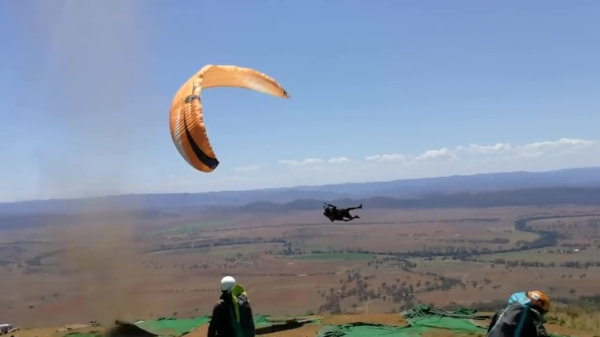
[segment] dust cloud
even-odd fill
[[[40,151],[39,191],[53,192],[63,197],[85,197],[124,192],[134,172],[133,165],[130,161],[136,132],[135,120],[128,113],[136,98],[136,88],[140,86],[142,71],[139,60],[143,58],[143,47],[139,42],[145,40],[139,17],[141,1],[89,1],[63,0],[58,1],[41,1],[33,16],[36,27],[31,33],[39,33],[37,40],[46,47],[47,52],[41,61],[43,66],[38,79],[33,85],[42,93],[43,103],[35,108],[52,126],[50,133],[51,142]]]
[[[21,32],[29,43],[30,53],[22,61],[23,75],[27,82],[28,95],[35,95],[35,100],[29,100],[31,123],[47,123],[47,128],[43,136],[48,140],[37,152],[39,169],[38,188],[41,197],[55,197],[78,198],[122,193],[130,190],[131,181],[135,174],[135,164],[130,160],[136,147],[136,117],[141,115],[131,111],[142,84],[141,74],[145,71],[140,61],[148,49],[148,35],[143,33],[150,23],[144,16],[152,2],[128,0],[100,0],[92,1],[70,0],[28,1],[21,10],[23,26]],[[107,317],[107,313],[116,318],[122,318],[136,306],[135,296],[130,294],[133,283],[132,267],[134,218],[123,216],[118,221],[105,219],[115,205],[100,197],[78,218],[77,224],[54,230],[53,237],[64,251],[66,265],[76,272],[69,282],[92,302],[80,309],[90,311],[90,316]]]

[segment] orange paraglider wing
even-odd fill
[[[252,69],[234,66],[218,65],[207,65],[180,87],[172,102],[170,113],[170,128],[173,141],[180,154],[191,166],[200,171],[209,173],[215,170],[219,164],[208,137],[203,117],[201,94],[202,89],[220,87],[235,87],[248,89],[283,98],[289,98],[288,94],[275,80],[264,74]]]

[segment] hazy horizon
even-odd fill
[[[218,190],[191,192],[164,192],[134,193],[107,194],[77,198],[59,198],[37,199],[28,199],[8,201],[4,201],[0,200],[0,204],[36,201],[65,200],[80,200],[98,198],[123,196],[132,195],[146,195],[169,194],[196,194],[209,193],[232,192],[242,192],[255,191],[272,190],[287,189],[308,188],[312,187],[319,188],[329,186],[335,186],[349,184],[356,184],[383,183],[397,181],[408,181],[432,179],[440,179],[456,177],[470,177],[480,175],[493,174],[528,173],[535,173],[556,172],[566,170],[595,169],[600,167],[592,166],[588,167],[577,167],[555,170],[523,171],[513,171],[493,172],[456,175],[435,176],[427,177],[403,179],[387,180],[378,180],[362,182],[345,182],[334,184],[310,185],[299,185],[264,188],[232,189],[224,190]]]

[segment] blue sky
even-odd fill
[[[600,94],[600,1],[566,1],[340,1],[200,1],[118,0],[102,1],[0,1],[0,30],[2,75],[0,79],[0,150],[4,159],[0,169],[1,201],[132,192],[165,192],[223,190],[393,179],[516,170],[543,170],[570,167],[600,165]],[[222,165],[212,174],[197,173],[180,157],[169,136],[168,115],[171,99],[181,84],[205,64],[232,64],[254,68],[276,78],[292,96],[288,101],[240,89],[215,89],[202,92],[208,133]]]

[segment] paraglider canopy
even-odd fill
[[[199,171],[208,173],[214,171],[219,164],[208,137],[203,117],[201,94],[202,89],[220,87],[233,87],[249,89],[256,91],[283,98],[289,98],[287,92],[273,79],[268,76],[253,69],[227,65],[207,65],[185,82],[174,96],[170,111],[170,128],[172,139],[181,156],[193,167]]]

